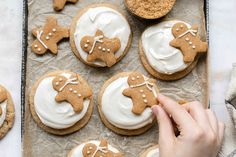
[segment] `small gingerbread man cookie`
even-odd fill
[[[59,75],[53,79],[52,83],[55,90],[59,92],[58,93],[55,98],[56,101],[59,102],[66,101],[70,103],[73,107],[74,111],[78,113],[82,111],[83,110],[83,106],[84,100],[85,99],[91,96],[92,96],[92,92],[89,87],[85,85],[80,83],[78,79],[77,74],[74,74],[70,77],[72,78],[67,78],[64,76]]]
[[[127,96],[132,98],[133,104],[132,112],[139,115],[144,111],[146,107],[150,107],[154,105],[157,105],[157,98],[156,100],[158,90],[157,89],[155,84],[156,82],[156,80],[147,78],[140,73],[138,72],[134,72],[130,74],[128,78],[128,83],[130,87],[126,89],[123,91],[123,95]]]
[[[54,10],[58,11],[62,10],[67,2],[74,3],[75,3],[79,0],[53,0],[53,6]]]
[[[31,47],[33,52],[39,55],[41,55],[45,54],[47,50],[50,50],[51,53],[56,54],[58,53],[57,43],[64,38],[68,38],[69,36],[69,30],[68,28],[64,28],[58,25],[57,22],[56,18],[52,17],[48,17],[45,26],[42,28],[36,28],[32,30],[32,34],[37,38],[35,41],[34,40]]]
[[[170,45],[181,50],[183,54],[184,58],[184,62],[193,62],[198,53],[202,53],[206,52],[208,48],[208,44],[206,42],[202,42],[197,34],[198,30],[198,28],[195,24],[193,27],[189,29],[187,25],[185,23],[179,22],[180,23],[176,23],[172,28],[172,34],[174,35],[175,39],[173,39],[170,43]]]
[[[123,157],[122,153],[115,153],[108,149],[108,144],[107,140],[101,140],[100,144],[99,145],[99,146],[94,145],[96,144],[90,143],[86,144],[83,149],[82,152],[83,152],[83,156],[86,157]]]
[[[104,36],[104,34],[101,30],[97,30],[95,36],[86,36],[82,38],[81,42],[81,46],[84,51],[88,53],[87,60],[88,62],[92,62],[96,60],[100,60],[104,62],[109,68],[117,62],[116,59],[115,54],[120,48],[121,44],[119,39],[118,38],[114,38],[110,39]]]

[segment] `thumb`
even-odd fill
[[[159,127],[159,145],[162,145],[164,147],[169,147],[174,141],[175,135],[173,130],[173,126],[171,120],[168,115],[163,108],[158,105],[156,105],[152,107],[152,110],[157,119]]]

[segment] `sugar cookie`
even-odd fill
[[[59,135],[63,135],[72,133],[78,130],[87,124],[91,116],[93,110],[92,95],[92,89],[84,79],[79,75],[75,73],[67,71],[56,71],[45,75],[38,80],[32,88],[30,94],[30,107],[32,115],[34,119],[41,128],[50,133]]]
[[[155,120],[154,116],[151,110],[150,106],[158,104],[158,101],[153,102],[156,96],[159,91],[153,79],[148,79],[143,75],[137,72],[123,72],[125,73],[120,73],[114,76],[107,81],[106,81],[101,90],[99,94],[98,101],[99,105],[98,106],[99,113],[102,120],[105,125],[113,131],[119,134],[126,135],[138,135],[148,130],[153,124]],[[129,84],[130,80],[135,82],[135,85]],[[139,105],[138,101],[142,102]],[[137,82],[136,80],[141,80]]]
[[[178,49],[172,46],[171,47],[171,43],[175,38],[172,32],[172,27],[176,24],[181,22],[185,24],[188,28],[192,28],[190,25],[182,21],[176,20],[166,21],[157,24],[148,28],[144,31],[140,40],[139,45],[140,57],[143,64],[147,71],[154,76],[159,79],[166,80],[176,80],[181,78],[187,75],[196,65],[198,61],[198,56],[191,62],[185,62],[183,53]]]
[[[2,139],[12,127],[14,122],[15,115],[15,111],[13,102],[10,94],[4,87],[0,85],[0,139]]]
[[[102,3],[104,4],[97,4],[91,5],[79,11],[79,12],[73,19],[70,31],[70,41],[71,47],[75,55],[83,62],[91,66],[98,67],[110,67],[114,65],[127,53],[130,46],[132,38],[132,34],[130,26],[127,20],[123,14],[119,12],[115,6],[108,4]]]

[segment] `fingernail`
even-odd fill
[[[158,106],[157,105],[153,105],[155,106],[151,106],[153,107],[151,108],[153,113],[156,115],[158,114]]]

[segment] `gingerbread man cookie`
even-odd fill
[[[32,34],[37,38],[32,44],[32,48],[31,46],[33,52],[39,55],[41,55],[45,54],[47,50],[50,50],[51,53],[56,54],[58,53],[57,43],[64,38],[68,38],[69,36],[69,30],[68,28],[64,28],[58,25],[57,22],[56,18],[52,17],[48,17],[45,26],[42,28],[36,28],[32,30]]]
[[[132,112],[138,115],[142,114],[146,107],[150,107],[158,104],[156,99],[158,90],[155,84],[156,80],[147,78],[140,73],[138,72],[134,72],[130,74],[128,78],[128,83],[130,87],[126,89],[123,91],[123,95],[127,96],[132,98],[133,105]]]
[[[121,44],[119,39],[118,38],[114,38],[110,39],[104,36],[103,32],[101,30],[97,30],[95,36],[86,36],[82,38],[81,43],[80,43],[83,50],[88,53],[87,60],[88,62],[92,62],[96,60],[100,60],[104,62],[109,68],[117,62],[116,59],[115,54],[120,48]]]
[[[55,99],[57,102],[61,102],[65,101],[69,102],[72,106],[75,112],[79,113],[80,112],[84,109],[83,108],[84,99],[89,98],[91,95],[92,97],[92,92],[90,88],[85,85],[80,83],[78,79],[77,74],[73,74],[70,78],[67,78],[64,76],[59,75],[53,79],[52,83],[55,90],[59,92],[58,93],[55,98]]]
[[[7,98],[7,93],[5,89],[1,88],[0,89],[0,103],[4,102]],[[0,117],[2,114],[2,109],[0,106]]]
[[[54,10],[58,11],[62,10],[67,2],[74,3],[75,3],[79,0],[53,0],[53,6]]]
[[[94,145],[96,144],[90,143],[86,144],[83,149],[82,152],[84,157],[123,157],[122,153],[115,153],[108,149],[108,144],[107,140],[101,140],[100,145],[98,146]]]
[[[172,28],[172,33],[175,38],[170,43],[170,45],[181,50],[183,54],[184,58],[184,62],[193,62],[198,53],[202,53],[206,52],[208,48],[208,44],[207,43],[200,40],[199,36],[197,36],[198,28],[195,24],[190,30],[185,23],[179,22],[180,23],[176,23]]]

